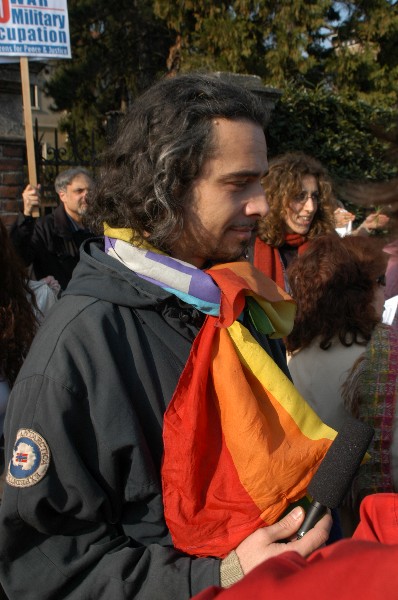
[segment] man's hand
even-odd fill
[[[309,531],[299,540],[295,540],[295,536],[304,519],[305,511],[300,507],[295,507],[291,512],[278,522],[270,526],[258,529],[239,544],[235,551],[237,555],[243,571],[246,574],[257,566],[263,561],[287,551],[296,551],[304,558],[320,547],[325,544],[328,538],[332,523],[331,515],[327,514]],[[293,539],[286,543],[280,543],[280,540]]]
[[[59,283],[52,275],[49,275],[39,281],[41,281],[45,282],[55,294],[57,297],[61,289],[61,287]]]
[[[36,187],[28,184],[22,194],[23,201],[24,207],[23,214],[26,216],[32,216],[33,213],[38,211],[40,204],[40,194],[39,190],[40,186]]]
[[[376,230],[381,229],[386,226],[389,221],[389,217],[388,216],[378,212],[368,215],[361,225],[363,227],[368,230]]]
[[[344,209],[339,207],[334,212],[335,223],[335,227],[345,227],[348,223],[353,221],[354,219],[355,221],[355,215]]]

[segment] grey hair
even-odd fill
[[[87,169],[83,167],[74,167],[63,171],[58,174],[54,182],[54,186],[57,193],[61,191],[65,191],[67,186],[71,184],[74,179],[78,176],[83,174],[91,179],[91,175]]]

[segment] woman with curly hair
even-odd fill
[[[258,233],[254,248],[254,265],[284,289],[289,291],[286,275],[286,270],[290,263],[307,248],[309,241],[322,234],[335,231],[335,221],[334,212],[337,206],[332,193],[332,183],[327,171],[318,160],[300,152],[292,152],[280,156],[270,161],[268,175],[262,180],[269,205],[269,214],[259,222]]]
[[[292,264],[288,271],[292,294],[297,304],[297,312],[293,329],[286,341],[290,372],[296,387],[317,413],[330,426],[339,430],[347,414],[343,404],[341,389],[351,367],[365,349],[377,327],[387,327],[380,325],[384,306],[385,274],[388,258],[377,241],[369,238],[348,236],[343,238],[330,234],[313,239],[305,253]]]
[[[17,255],[10,241],[6,228],[0,218],[0,439],[3,433],[4,416],[9,393],[34,337],[38,324],[34,311],[37,310],[36,300],[33,292],[31,291],[24,267]]]

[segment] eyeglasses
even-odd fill
[[[381,275],[376,279],[376,283],[380,286],[386,286],[386,277],[384,273],[383,275]]]
[[[300,204],[304,204],[307,200],[310,197],[314,203],[318,203],[321,199],[320,193],[316,191],[314,192],[307,192],[305,189],[295,196],[294,200],[295,202]]]

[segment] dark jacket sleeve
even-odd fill
[[[17,252],[27,266],[32,264],[36,278],[40,279],[48,275],[53,275],[61,284],[62,288],[66,287],[60,281],[61,277],[58,266],[58,259],[55,251],[54,240],[54,235],[53,214],[43,218],[34,218],[19,214],[15,223],[10,233],[10,237]]]
[[[219,585],[219,560],[193,558],[179,552],[172,546],[164,523],[159,476],[128,406],[113,405],[113,410],[103,411],[101,393],[98,389],[98,401],[88,402],[85,397],[66,385],[41,375],[34,375],[18,380],[11,395],[6,425],[7,447],[6,465],[13,457],[13,447],[17,432],[21,427],[38,433],[49,447],[50,455],[48,470],[42,478],[31,486],[6,484],[0,515],[0,580],[10,600],[90,600],[162,599],[180,600],[189,598],[210,585]]]
[[[63,207],[59,206],[53,213],[36,219],[20,214],[10,232],[10,236],[14,246],[27,267],[32,264],[35,278],[40,279],[51,274],[60,284],[62,289],[65,289],[79,260],[79,244],[92,234],[79,231],[73,232],[69,229]],[[58,213],[58,225],[54,222]]]
[[[35,218],[26,216],[20,212],[15,222],[10,231],[10,237],[14,246],[14,247],[18,254],[24,262],[26,266],[30,265],[34,260],[35,256],[35,244],[33,238],[33,233],[35,228],[36,220]]]

